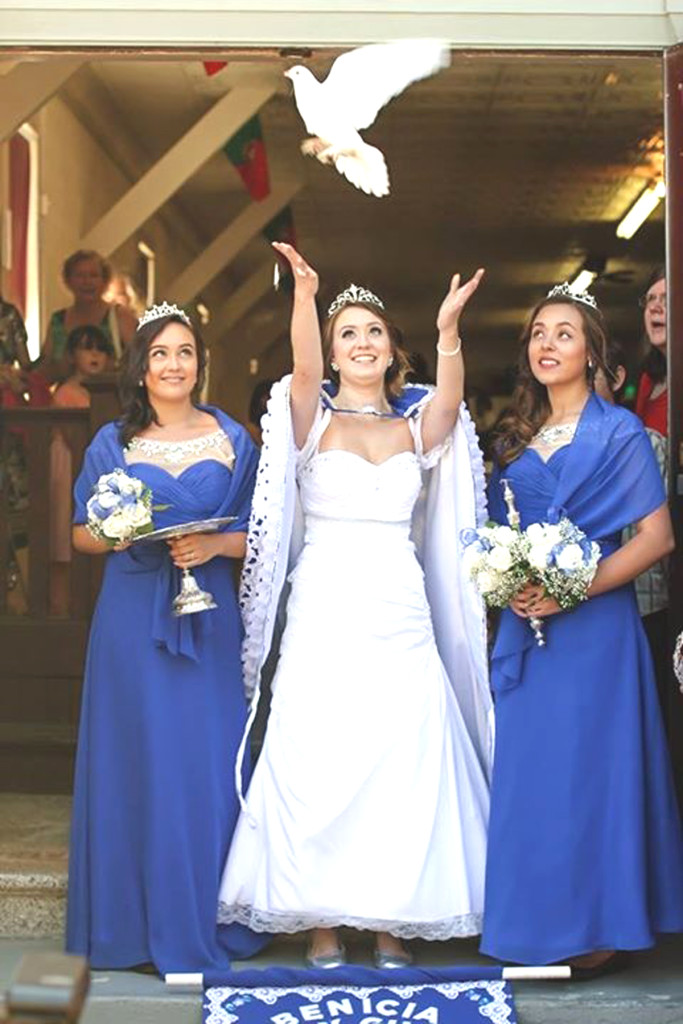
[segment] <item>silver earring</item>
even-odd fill
[[[389,358],[388,365],[390,367],[393,365],[394,361],[393,355]]]
[[[142,388],[146,385],[144,385],[144,380],[140,379],[138,383],[138,387],[141,388]]]
[[[339,366],[335,363],[337,362],[332,361],[330,364],[331,368],[334,372],[338,372],[339,370]]]

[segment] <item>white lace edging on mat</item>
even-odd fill
[[[262,911],[247,905],[230,905],[220,902],[218,912],[218,924],[241,923],[256,932],[264,932],[293,934],[315,928],[347,927],[378,932],[387,932],[396,937],[405,939],[420,938],[430,940],[442,940],[468,937],[482,934],[482,914],[471,913],[432,922],[407,922],[355,917],[342,915],[328,916],[312,914]]]

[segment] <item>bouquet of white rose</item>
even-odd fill
[[[569,610],[584,600],[595,575],[600,557],[600,548],[566,517],[560,517],[557,523],[532,523],[522,532],[513,493],[507,481],[502,481],[510,526],[491,524],[476,530],[465,530],[461,535],[465,568],[489,607],[505,607],[528,584],[543,584],[546,595],[554,599],[563,610]],[[539,646],[543,646],[542,619],[531,616],[529,620]]]
[[[570,610],[585,599],[596,572],[601,553],[598,544],[590,541],[582,531],[566,517],[562,517],[557,524],[543,523],[530,524],[523,534],[528,551],[527,555],[532,582],[542,583],[547,595],[555,600],[563,610]]]
[[[94,537],[105,541],[112,547],[122,543],[126,543],[153,531],[152,502],[152,492],[140,479],[127,475],[122,469],[118,468],[109,473],[103,474],[95,485],[93,493],[87,504],[87,528]]]
[[[488,607],[506,607],[529,580],[529,574],[523,535],[518,528],[492,523],[477,529],[462,530],[461,541],[463,548],[463,565]]]

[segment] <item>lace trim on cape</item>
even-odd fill
[[[288,464],[293,443],[289,396],[290,377],[286,377],[273,385],[267,407],[267,413],[262,420],[262,447],[252,502],[246,546],[245,560],[240,583],[239,601],[245,632],[242,657],[245,690],[248,700],[255,694],[264,658],[264,629],[272,598],[278,557],[282,541],[283,510],[285,503]],[[277,413],[283,406],[287,415],[278,417]]]
[[[256,932],[264,932],[293,934],[316,928],[352,927],[359,930],[382,931],[403,939],[419,938],[436,941],[480,935],[482,928],[482,914],[469,913],[431,922],[410,922],[339,915],[324,916],[311,913],[277,912],[259,910],[249,905],[230,905],[220,902],[218,912],[218,924],[240,923]]]

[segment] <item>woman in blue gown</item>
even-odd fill
[[[683,930],[683,844],[649,650],[639,617],[631,580],[673,548],[672,532],[661,477],[641,423],[629,412],[602,401],[591,388],[597,370],[607,373],[605,324],[590,295],[572,296],[560,285],[533,311],[522,340],[519,382],[511,411],[501,425],[490,492],[490,512],[497,522],[507,522],[501,480],[510,481],[523,527],[566,515],[601,546],[602,558],[587,600],[565,613],[537,587],[527,587],[502,614],[492,660],[492,682],[496,703],[496,733],[482,951],[499,959],[525,963],[546,963],[570,958],[584,975],[616,965],[616,952],[652,946],[657,933]],[[528,617],[543,617],[546,646],[537,646]],[[637,535],[620,549],[621,530],[635,522]]]
[[[106,555],[104,578],[93,620],[87,658],[76,771],[69,877],[67,950],[87,956],[94,967],[119,968],[151,962],[159,972],[203,970],[255,952],[265,941],[238,925],[216,928],[218,883],[239,809],[233,782],[235,757],[246,719],[240,659],[241,627],[230,559],[242,557],[257,463],[256,449],[244,429],[218,409],[195,404],[204,374],[205,348],[184,312],[163,306],[146,313],[127,352],[122,378],[123,419],[103,426],[89,446],[75,489],[74,544],[81,552]],[[236,516],[224,532],[186,536],[171,543],[157,542],[109,549],[86,529],[86,503],[99,476],[119,466],[152,488],[155,528],[212,517]],[[217,609],[174,618],[171,605],[184,567],[191,568],[200,586],[213,594]]]

